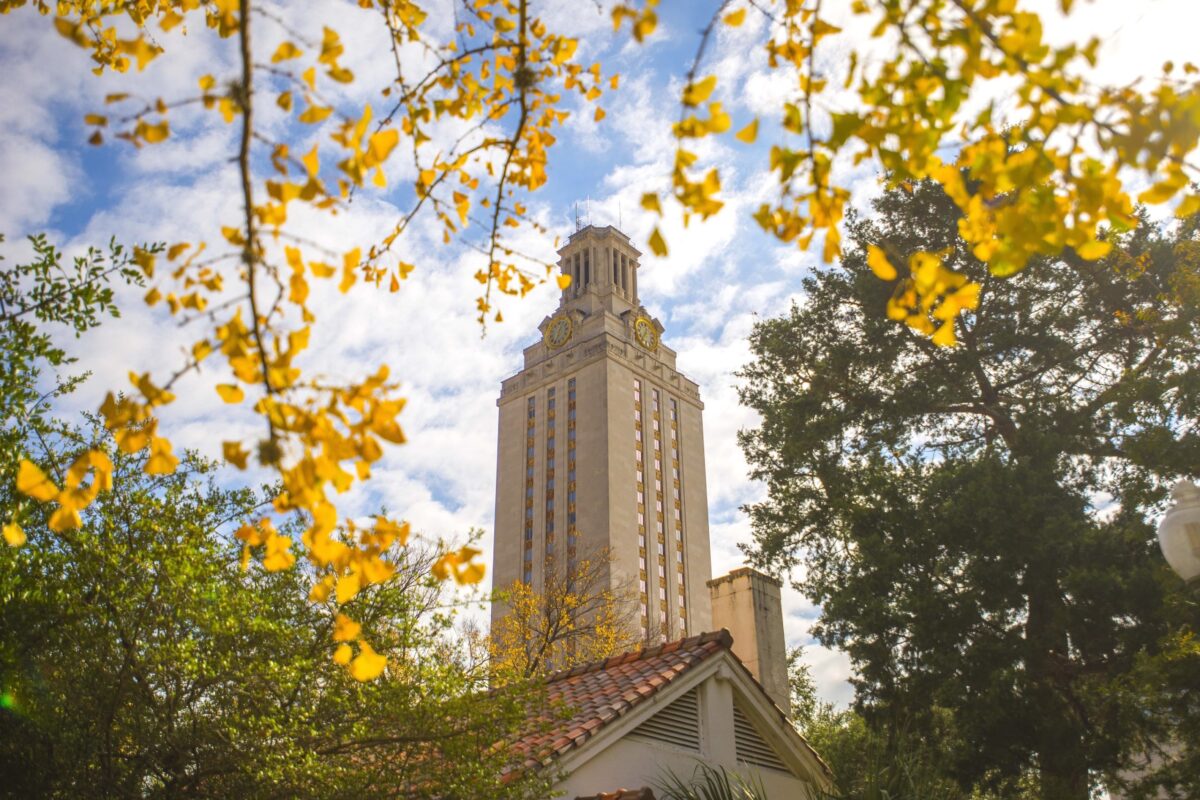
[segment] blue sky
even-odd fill
[[[47,21],[27,9],[3,18],[0,34],[0,92],[0,230],[8,263],[24,254],[23,235],[45,231],[69,252],[116,237],[125,242],[219,239],[219,225],[236,223],[239,198],[232,164],[235,130],[214,114],[189,109],[172,114],[172,139],[138,151],[122,143],[90,148],[81,116],[101,109],[104,93],[132,88],[150,97],[192,95],[199,74],[227,75],[235,68],[229,43],[175,32],[163,40],[170,53],[139,74],[94,78],[85,54],[57,35]],[[383,503],[433,538],[462,536],[470,527],[492,528],[495,474],[496,406],[500,381],[521,367],[520,349],[537,338],[536,326],[557,304],[550,286],[502,306],[506,321],[482,335],[473,314],[480,257],[465,247],[442,247],[432,225],[419,225],[404,249],[418,268],[397,295],[358,290],[345,296],[315,287],[320,318],[304,366],[310,372],[354,379],[386,360],[409,400],[401,420],[411,443],[390,451],[365,489],[350,492],[343,505],[351,513],[368,512]],[[749,525],[738,508],[760,497],[763,488],[748,480],[735,433],[756,421],[737,401],[735,371],[750,359],[746,339],[755,318],[784,312],[819,257],[766,240],[748,214],[774,191],[766,172],[766,149],[780,138],[770,114],[793,90],[786,77],[769,72],[759,41],[766,23],[752,13],[743,28],[721,30],[708,55],[704,72],[719,75],[717,95],[733,116],[735,131],[756,116],[764,120],[757,145],[705,142],[701,157],[721,165],[727,207],[718,217],[685,231],[670,213],[663,226],[672,250],[665,260],[646,255],[640,279],[641,301],[665,324],[664,342],[678,352],[680,368],[699,383],[706,404],[705,427],[714,575],[741,564],[737,544],[750,541]],[[597,225],[618,224],[641,244],[654,221],[637,206],[641,193],[667,187],[673,150],[669,130],[683,78],[714,2],[664,0],[659,29],[643,47],[613,34],[608,9],[586,0],[550,0],[537,5],[552,27],[580,37],[582,57],[621,74],[621,89],[601,100],[608,118],[596,125],[589,110],[572,115],[551,153],[548,184],[529,200],[532,213],[558,237],[572,232],[575,203]],[[1195,0],[1085,1],[1067,23],[1054,16],[1055,3],[1041,3],[1052,39],[1098,34],[1105,40],[1096,80],[1116,84],[1156,75],[1163,60],[1195,57],[1192,35],[1200,22]],[[166,372],[197,333],[142,305],[139,292],[124,293],[124,317],[71,346],[94,376],[66,405],[65,412],[95,407],[107,389],[124,387],[128,370]],[[318,38],[323,21],[338,29],[347,45],[346,63],[360,76],[344,100],[363,100],[362,87],[383,85],[389,60],[376,20],[349,2],[312,2],[278,4],[289,23]],[[190,379],[162,420],[175,444],[218,456],[220,439],[258,434],[254,419],[220,403],[212,389],[220,374],[212,370]],[[361,193],[344,214],[298,216],[293,220],[314,238],[343,250],[377,241],[404,207],[412,177],[398,165],[389,171],[390,191]],[[811,645],[807,654],[823,696],[838,703],[849,700],[848,665],[842,655]],[[818,611],[790,589],[784,597],[789,644],[811,644],[808,629]],[[852,44],[869,55],[886,46],[849,23],[845,43],[828,47],[821,67],[836,76]],[[839,169],[861,210],[878,191],[875,166]],[[546,260],[553,260],[553,239],[525,233],[519,244]],[[264,51],[284,37],[264,19],[259,27]],[[434,0],[430,27],[447,26],[446,0]],[[265,114],[265,130],[287,134],[285,121]],[[835,21],[844,20],[846,3],[826,3]]]

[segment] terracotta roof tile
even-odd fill
[[[730,648],[732,639],[728,631],[721,630],[651,647],[583,665],[552,675],[547,681],[550,704],[567,708],[570,717],[551,721],[547,726],[543,718],[537,731],[522,736],[513,746],[525,755],[524,767],[528,768],[547,763],[550,759],[582,744],[600,731],[609,722],[629,712],[692,668],[716,653]],[[648,789],[633,791],[625,790],[596,796],[597,800],[652,800],[653,796]]]
[[[592,796],[575,798],[578,800],[655,800],[655,796],[650,788],[644,788],[636,790],[619,789],[613,792],[603,793]]]

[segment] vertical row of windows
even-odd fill
[[[526,469],[523,556],[522,574],[524,583],[532,585],[533,529],[534,462],[535,432],[535,397],[529,397],[527,402]]]
[[[571,377],[568,381],[567,432],[567,526],[568,589],[573,589],[572,585],[577,551],[576,508],[576,379]]]
[[[647,581],[647,556],[646,543],[644,462],[642,412],[642,385],[640,379],[634,379],[634,413],[636,472],[636,484],[638,539],[641,633],[644,640],[649,637],[649,601]]]
[[[555,527],[554,520],[555,480],[556,406],[555,389],[552,387],[547,390],[546,420],[545,481],[544,516],[545,520],[545,568],[548,574],[553,568],[553,562],[555,555]]]
[[[680,452],[678,428],[678,403],[673,397],[670,401],[670,435],[674,517],[674,528],[678,593],[678,603],[679,625],[678,635],[682,637],[687,635],[687,614],[685,570],[680,481]]]
[[[665,640],[668,633],[668,613],[665,521],[662,466],[661,400],[659,390],[651,389],[651,405],[653,436],[655,501],[656,560],[656,576],[658,587],[658,604],[660,637]]]

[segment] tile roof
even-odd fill
[[[570,715],[566,719],[541,716],[536,730],[522,736],[513,747],[525,755],[524,768],[545,765],[593,737],[610,722],[623,716],[689,670],[716,653],[730,648],[733,639],[727,630],[721,630],[646,648],[583,665],[553,675],[546,681],[551,706],[565,707]],[[626,800],[645,797],[640,793],[599,795],[599,797]]]
[[[650,788],[643,788],[636,790],[618,789],[618,790],[586,797],[577,797],[576,800],[655,800],[655,796]]]

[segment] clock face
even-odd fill
[[[572,322],[568,316],[559,316],[551,322],[546,332],[546,341],[550,348],[557,348],[563,346],[571,337],[573,330]]]
[[[640,344],[645,348],[652,351],[656,349],[658,345],[658,333],[653,323],[647,317],[638,317],[634,323],[634,331],[635,337]]]

